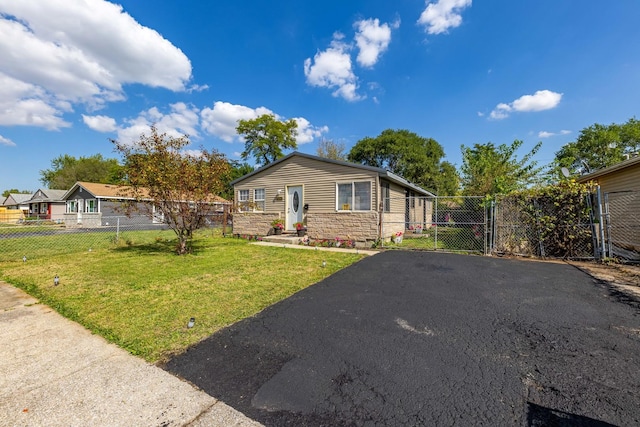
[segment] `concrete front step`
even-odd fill
[[[296,245],[300,243],[303,237],[298,237],[297,234],[290,233],[284,233],[280,235],[271,235],[263,237],[261,241],[276,243],[287,244],[291,244]]]

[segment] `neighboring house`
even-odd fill
[[[625,249],[640,252],[640,156],[636,156],[612,166],[584,175],[577,179],[577,182],[582,183],[592,182],[600,186],[604,206],[603,210],[609,212],[611,240],[618,246]]]
[[[29,211],[29,207],[28,200],[32,198],[33,194],[16,193],[12,193],[7,197],[6,197],[2,204],[4,206],[9,210],[22,210],[26,215]]]
[[[25,203],[28,203],[28,216],[31,218],[61,222],[65,211],[65,203],[62,198],[66,192],[65,190],[49,189],[40,189]]]
[[[279,218],[284,220],[285,230],[294,231],[295,223],[302,222],[306,225],[308,235],[314,239],[348,238],[360,242],[372,242],[381,238],[386,240],[398,232],[404,232],[407,225],[405,218],[418,218],[426,226],[431,224],[432,204],[424,197],[435,197],[431,193],[384,169],[318,157],[298,152],[294,152],[232,182],[237,209],[233,219],[233,234],[266,235],[270,232],[272,220]]]
[[[640,156],[635,156],[612,166],[598,170],[594,172],[578,177],[577,182],[582,183],[586,183],[592,181],[600,186],[602,192],[627,191],[633,191],[640,192]]]
[[[15,223],[23,220],[28,216],[29,208],[28,200],[34,195],[32,194],[14,193],[10,193],[4,200],[0,208],[0,223]]]
[[[164,224],[164,218],[160,213],[156,213],[155,206],[149,206],[149,203],[141,202],[136,202],[132,194],[131,187],[118,185],[83,182],[77,182],[64,195],[66,207],[64,218],[67,227],[92,227],[122,225]],[[213,202],[216,211],[222,212],[224,204],[228,206],[229,202],[217,196]]]
[[[77,182],[64,194],[65,208],[64,219],[66,227],[93,227],[138,224],[158,224],[163,222],[161,218],[155,215],[150,219],[146,212],[141,203],[140,210],[126,216],[123,203],[135,201],[133,197],[127,195],[129,187],[116,185],[84,182]]]

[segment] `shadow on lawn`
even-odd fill
[[[124,246],[119,246],[113,249],[115,252],[128,253],[139,255],[140,254],[170,254],[168,253],[176,254],[177,244],[177,239],[159,239],[153,242],[139,243],[125,241]],[[190,250],[189,254],[196,255],[212,247],[210,243],[202,240],[194,240],[189,243]]]

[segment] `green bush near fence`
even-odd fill
[[[222,236],[220,232],[204,231],[194,237],[194,255],[174,255],[175,239],[172,231],[152,231],[130,231],[123,233],[116,243],[113,233],[74,233],[35,237],[0,239],[0,278],[21,288],[67,317],[150,362],[158,362],[172,354],[181,352],[219,329],[252,315],[362,258],[360,254],[291,249],[251,245],[245,240]],[[192,316],[196,319],[195,327],[188,329],[187,323]],[[59,285],[54,285],[54,274],[59,276]]]

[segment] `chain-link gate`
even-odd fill
[[[488,223],[489,210],[483,197],[429,197],[407,196],[407,197],[391,199],[386,206],[395,206],[404,205],[404,215],[398,214],[382,214],[381,234],[383,247],[389,249],[433,250],[438,251],[488,253],[490,238]]]
[[[604,194],[604,210],[603,214],[604,220],[605,248],[608,257],[617,257],[636,261],[640,260],[640,193],[632,191],[620,191],[618,192],[608,192]]]

